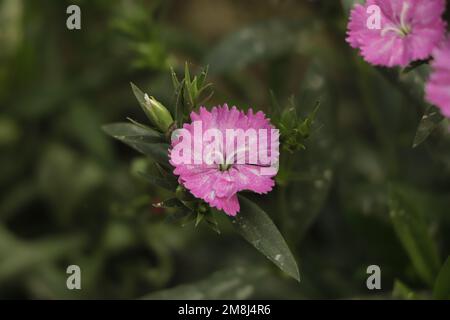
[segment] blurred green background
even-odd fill
[[[447,123],[443,122],[422,145],[411,148],[425,106],[417,71],[403,82],[366,64],[345,42],[345,31],[350,1],[239,0],[118,0],[110,1],[0,0],[0,298],[54,299],[105,298],[273,298],[280,299],[331,298],[450,298],[450,265],[443,266],[450,252],[450,136]],[[268,111],[272,90],[282,105],[294,94],[298,113],[306,116],[320,100],[315,127],[304,149],[289,156],[290,163],[281,169],[275,190],[265,197],[254,197],[279,227],[299,263],[302,280],[300,284],[284,275],[233,231],[226,216],[219,216],[220,236],[204,226],[180,225],[168,222],[165,211],[151,206],[166,197],[162,190],[151,188],[136,172],[152,168],[151,162],[108,136],[101,129],[102,124],[132,119],[147,122],[128,85],[132,81],[167,105],[174,103],[169,67],[181,73],[187,60],[194,71],[208,64],[215,93],[208,106],[225,103]],[[82,267],[82,291],[66,289],[66,267],[74,263]],[[66,29],[66,7],[72,3],[81,6],[82,30]],[[383,289],[368,291],[366,268],[373,264],[381,266]]]

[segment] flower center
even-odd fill
[[[232,164],[228,164],[224,163],[226,164],[220,164],[219,166],[219,170],[223,172],[226,171],[227,171],[231,168]]]
[[[408,3],[404,2],[402,8],[401,12],[400,17],[399,25],[394,26],[390,25],[391,26],[386,26],[382,31],[382,36],[383,36],[388,32],[392,31],[396,33],[401,37],[404,37],[411,33],[411,29],[410,25],[406,22],[407,13],[409,9],[410,8]]]

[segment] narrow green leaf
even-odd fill
[[[185,69],[184,86],[185,84],[184,93],[184,102],[185,106],[187,101],[188,102],[190,107],[192,108],[194,104],[195,91],[196,87],[196,78],[194,78],[191,82],[191,77],[189,69],[189,65],[187,61],[185,64]]]
[[[164,137],[162,134],[154,130],[135,123],[112,123],[112,124],[103,125],[102,129],[109,135],[119,140],[124,141],[138,141],[152,143],[161,143],[165,142]]]
[[[434,299],[445,300],[450,299],[450,255],[446,260],[439,273],[436,279],[433,291],[433,297]]]
[[[5,281],[11,280],[14,277],[18,277],[35,268],[39,265],[45,264],[47,262],[56,260],[66,256],[68,252],[79,249],[84,243],[84,238],[79,236],[66,236],[64,237],[55,237],[31,243],[19,241],[12,243],[6,255],[0,261],[0,285]]]
[[[439,125],[446,117],[442,116],[437,108],[431,105],[426,111],[421,120],[418,127],[414,140],[413,144],[413,148],[418,146],[426,140],[429,136]]]
[[[201,72],[198,79],[198,84],[199,88],[203,88],[205,84],[206,79],[208,74],[209,68],[208,64]]]
[[[185,77],[184,79],[186,84],[188,88],[191,86],[191,79],[190,75],[189,66],[188,62],[185,62]]]
[[[254,267],[250,268],[240,267],[219,271],[196,283],[181,285],[173,288],[160,291],[144,296],[143,299],[166,300],[192,300],[215,299],[246,299],[250,298],[255,290],[255,286],[262,280],[267,273],[265,269]]]
[[[413,291],[407,286],[402,282],[399,280],[395,280],[394,286],[392,294],[393,298],[396,299],[410,300],[416,298],[416,295],[414,291]]]
[[[176,93],[176,97],[175,116],[178,129],[179,128],[181,128],[183,123],[184,123],[185,111],[185,102],[184,98],[185,92],[185,80],[183,79],[180,84],[179,89]]]
[[[180,85],[180,83],[176,74],[173,68],[171,67],[170,69],[172,82],[174,89],[174,90],[178,90],[178,89]]]
[[[184,208],[184,206],[181,201],[176,198],[172,198],[165,200],[158,203],[154,203],[153,206],[157,208]]]
[[[218,234],[221,234],[219,227],[218,221],[217,221],[213,211],[211,209],[204,214],[204,218],[211,229]]]
[[[203,214],[199,212],[198,212],[196,217],[195,226],[196,227],[198,227],[199,223],[200,224],[204,217],[204,214]]]
[[[421,66],[429,64],[429,63],[431,59],[427,59],[429,60],[419,60],[411,62],[409,66],[405,67],[401,72],[404,74],[414,71],[418,68],[422,67]]]
[[[270,96],[269,111],[274,114],[279,114],[281,111],[282,110],[277,98],[273,90],[270,90],[269,92]]]
[[[152,118],[148,115],[148,111],[146,107],[145,95],[134,83],[130,82],[131,87],[134,94],[142,109],[149,119],[151,119]]]
[[[140,172],[139,171],[139,175],[140,175],[147,181],[154,186],[163,188],[169,191],[175,192],[177,185],[176,181],[170,180],[163,178],[154,176],[146,173]]]
[[[195,219],[195,215],[193,211],[192,211],[187,208],[181,208],[172,213],[169,213],[166,218],[166,222],[169,223],[174,223],[183,226],[192,221]]]
[[[232,222],[237,231],[251,244],[283,271],[298,281],[301,281],[297,264],[283,237],[268,215],[254,203],[243,196],[239,196],[241,208],[240,211],[235,218],[232,218]]]
[[[411,202],[404,190],[392,187],[390,194],[390,215],[395,231],[403,246],[408,254],[417,273],[426,284],[433,285],[440,264],[437,247],[430,234],[428,226],[423,216]]]
[[[148,156],[155,161],[166,167],[170,167],[168,160],[168,155],[169,145],[165,143],[149,143],[133,142],[129,141],[131,142],[126,142],[127,144],[136,150]]]
[[[168,166],[168,153],[169,145],[163,142],[164,140],[163,136],[159,133],[149,128],[147,129],[131,123],[117,123],[103,126],[103,130],[108,134],[133,148],[138,151],[148,156],[163,165]]]

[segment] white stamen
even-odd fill
[[[410,31],[410,27],[407,25],[406,16],[407,18],[407,13],[410,7],[408,3],[407,2],[403,2],[402,11],[401,9],[400,18],[400,25],[399,27],[390,25],[384,28],[383,29],[381,33],[382,36],[391,31],[396,33],[400,36],[403,37],[407,35]]]
[[[400,17],[400,21],[401,27],[403,30],[407,30],[409,29],[407,25],[406,24],[406,15],[409,9],[409,4],[406,2],[403,3],[401,14]]]
[[[383,28],[383,29],[381,33],[382,37],[383,36],[387,33],[391,31],[396,33],[401,34],[401,32],[398,28],[391,26],[390,26]]]

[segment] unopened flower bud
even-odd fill
[[[156,127],[166,134],[173,122],[173,119],[170,113],[164,105],[163,105],[153,97],[149,97],[146,93],[144,96],[145,102],[145,111],[148,117]]]

